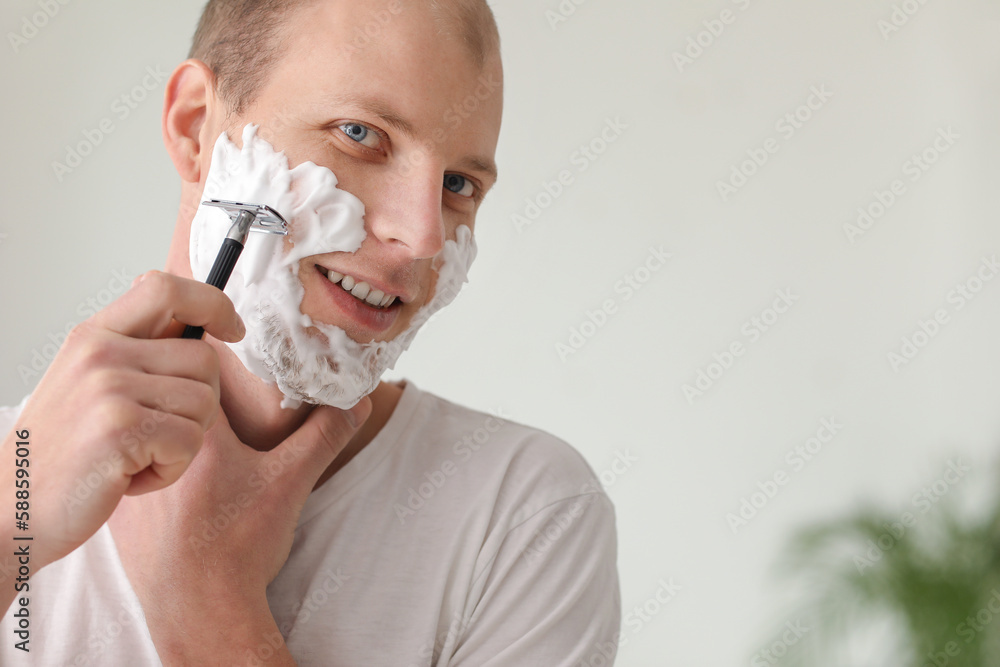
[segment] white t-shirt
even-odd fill
[[[271,611],[298,664],[343,667],[575,667],[610,664],[621,621],[614,508],[584,459],[568,444],[544,432],[454,404],[407,384],[393,414],[369,445],[307,498],[289,559],[267,591]],[[74,553],[31,576],[31,654],[16,650],[10,613],[0,623],[0,665],[27,665],[131,667],[160,664],[136,597],[124,573],[107,525]],[[9,433],[21,408],[0,408],[0,434]],[[264,638],[258,646],[246,648],[265,658],[271,649]]]

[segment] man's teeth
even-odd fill
[[[386,294],[379,290],[372,289],[368,283],[358,281],[353,277],[330,270],[328,273],[328,279],[335,284],[339,283],[342,288],[347,291],[360,300],[364,301],[370,305],[383,308],[392,305],[396,300],[396,296]]]

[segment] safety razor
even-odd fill
[[[202,205],[221,208],[229,216],[232,224],[205,282],[223,291],[241,254],[251,231],[277,235],[287,235],[288,222],[276,211],[267,205],[252,204],[212,199],[202,202]],[[181,337],[187,339],[201,339],[204,334],[204,328],[187,325]]]

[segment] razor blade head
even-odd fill
[[[202,205],[222,208],[234,223],[242,212],[248,212],[255,217],[249,231],[256,231],[270,234],[287,235],[288,231],[288,225],[284,218],[274,209],[266,205],[245,203],[212,199],[201,202]]]

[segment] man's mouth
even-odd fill
[[[324,274],[331,283],[338,285],[346,292],[367,305],[375,308],[384,309],[391,307],[400,298],[392,294],[387,294],[380,290],[374,288],[366,282],[360,280],[352,276],[317,266],[320,272]]]

